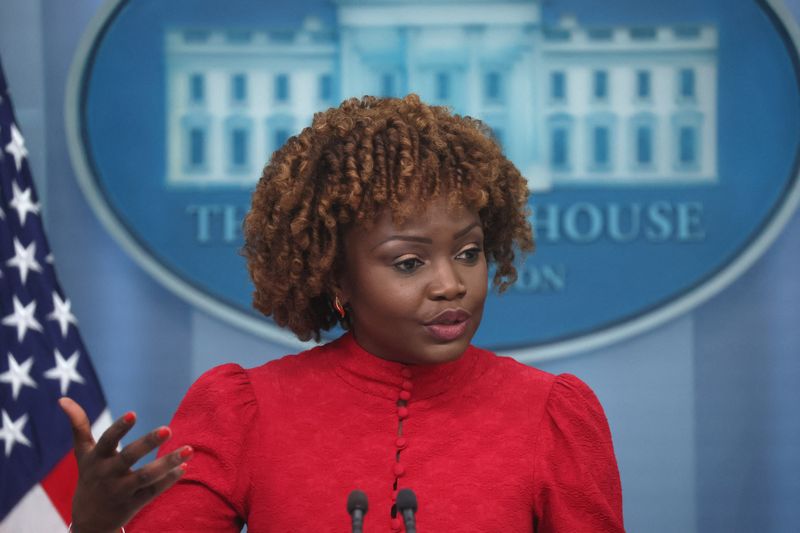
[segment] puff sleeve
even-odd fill
[[[535,502],[534,507],[536,529],[538,533],[564,532],[575,533],[587,532],[598,533],[624,532],[622,508],[621,486],[608,423],[599,401],[587,385],[574,376],[563,373],[555,379],[541,420],[534,475]]]
[[[211,370],[202,376],[192,385],[177,411],[170,425],[174,436],[158,450],[161,456],[183,445],[190,445],[194,450],[194,454],[183,477],[173,486],[142,509],[126,528],[129,533],[144,532],[239,532],[247,515],[247,497],[250,484],[249,470],[244,463],[250,442],[257,438],[257,402],[246,371],[236,364],[227,364]]]

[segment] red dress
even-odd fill
[[[572,375],[555,376],[472,346],[457,361],[431,366],[411,366],[379,359],[363,350],[349,333],[332,343],[249,370],[230,363],[209,371],[192,386],[172,421],[173,437],[161,450],[162,454],[189,443],[196,451],[181,482],[146,506],[128,526],[128,532],[238,532],[246,521],[250,533],[351,531],[345,502],[351,489],[361,488],[370,499],[364,532],[401,531],[401,521],[392,515],[395,488],[412,488],[418,497],[417,528],[423,533],[484,532],[622,532],[623,526],[620,481],[606,418],[593,392]]]

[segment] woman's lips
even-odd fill
[[[448,324],[438,323],[427,324],[425,327],[432,336],[438,340],[446,342],[455,340],[463,336],[467,329],[468,319],[460,322]]]
[[[468,323],[471,317],[471,313],[462,308],[452,308],[443,310],[424,324],[429,333],[437,340],[441,342],[447,342],[455,340],[464,335],[467,329]]]

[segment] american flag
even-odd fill
[[[71,515],[71,500],[77,478],[77,468],[72,449],[72,435],[68,422],[57,403],[59,397],[68,395],[84,407],[95,430],[110,424],[110,418],[104,397],[77,328],[77,321],[56,277],[52,258],[42,224],[41,210],[32,181],[25,142],[15,118],[0,63],[0,533],[65,531]]]

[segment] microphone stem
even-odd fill
[[[402,516],[403,516],[406,533],[416,533],[416,529],[414,512],[410,509],[402,510]]]
[[[353,512],[352,517],[352,533],[363,533],[363,514],[361,510],[358,509]]]

